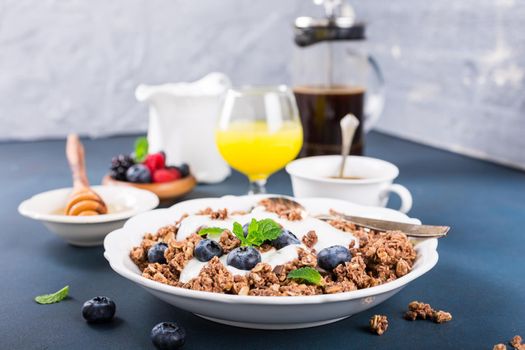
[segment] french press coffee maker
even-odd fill
[[[295,47],[292,68],[293,88],[302,121],[304,133],[304,143],[301,156],[336,154],[341,153],[341,134],[339,122],[348,113],[354,114],[361,122],[356,131],[351,149],[351,154],[362,155],[364,146],[364,134],[374,125],[381,113],[384,105],[383,78],[378,64],[367,52],[365,37],[366,24],[356,20],[352,7],[341,0],[313,0],[316,4],[324,6],[325,14],[324,18],[298,17],[295,21]]]

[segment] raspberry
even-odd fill
[[[160,153],[149,154],[146,158],[144,162],[144,165],[149,169],[151,173],[155,173],[157,170],[164,169],[165,167],[165,158],[163,152],[158,152]]]
[[[172,169],[160,169],[154,172],[153,175],[153,182],[158,183],[168,182],[176,180],[181,178],[181,173],[176,169],[170,168]]]

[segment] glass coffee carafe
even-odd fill
[[[356,21],[352,8],[339,0],[317,0],[316,3],[324,5],[326,18],[298,17],[295,22],[295,49],[292,70],[293,89],[297,102],[304,131],[304,144],[300,156],[335,154],[341,153],[341,134],[339,122],[348,113],[355,115],[361,122],[356,131],[350,154],[362,155],[364,146],[364,135],[374,124],[381,114],[384,103],[383,78],[377,62],[366,52],[365,31],[365,23]]]

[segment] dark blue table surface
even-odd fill
[[[149,338],[151,327],[161,321],[177,321],[187,329],[187,349],[269,349],[290,348],[313,349],[343,348],[368,349],[491,349],[494,344],[506,341],[516,334],[525,334],[525,173],[519,171],[430,148],[372,132],[368,139],[367,154],[385,159],[397,164],[401,172],[398,181],[410,189],[414,197],[414,205],[410,215],[430,224],[447,224],[453,228],[448,237],[439,242],[439,263],[434,269],[379,306],[334,324],[310,329],[281,331],[250,330],[215,324],[164,303],[112,271],[103,257],[103,248],[78,248],[68,245],[45,229],[40,223],[21,217],[16,210],[20,202],[38,192],[69,186],[70,180],[65,158],[63,141],[0,144],[1,183],[0,220],[0,255],[2,259],[0,279],[0,349],[137,349],[152,348]],[[129,151],[133,141],[132,136],[85,141],[89,176],[93,183],[97,183],[106,171],[112,154]],[[90,326],[83,321],[79,311],[83,302],[96,295],[111,296],[117,303],[117,319],[110,325]],[[408,322],[401,318],[404,311],[411,300],[421,300],[452,313],[454,318],[450,323],[440,325],[425,321]],[[246,193],[247,181],[236,172],[226,182],[215,185],[200,185],[186,198],[192,198]],[[66,284],[70,285],[70,298],[58,304],[38,305],[33,300],[33,296],[57,290]],[[367,326],[370,316],[377,313],[388,315],[390,322],[389,330],[381,337],[368,333]],[[271,177],[268,187],[269,192],[291,194],[289,176],[281,172]],[[390,206],[396,206],[399,202],[394,198]]]

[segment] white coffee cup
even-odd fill
[[[294,197],[323,197],[343,199],[359,204],[373,206],[386,206],[390,193],[396,193],[402,201],[399,211],[406,213],[412,208],[412,197],[408,189],[401,185],[392,183],[399,173],[399,169],[393,164],[379,159],[361,156],[349,156],[345,162],[344,177],[352,177],[351,179],[333,178],[338,175],[342,156],[335,155],[331,156],[317,156],[298,159],[288,164],[285,169],[291,176]]]

